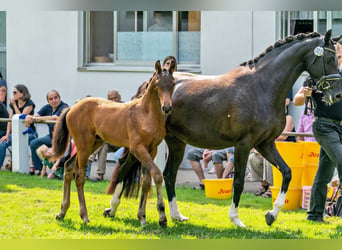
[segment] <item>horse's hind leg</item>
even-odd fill
[[[104,217],[114,217],[116,213],[118,207],[120,203],[120,199],[122,194],[123,188],[123,181],[120,182],[116,184],[115,182],[115,186],[114,193],[111,200],[110,204],[110,208],[106,208],[103,213]],[[120,166],[117,166],[114,170],[113,175],[118,175],[120,170]]]
[[[265,158],[267,160],[281,171],[283,178],[281,189],[277,198],[273,205],[273,210],[267,212],[265,216],[266,222],[268,226],[272,225],[275,220],[276,220],[279,213],[283,207],[285,203],[285,201],[286,195],[291,178],[291,170],[282,158],[276,148],[275,143],[261,146],[259,146],[256,148],[258,152],[262,154]]]
[[[59,213],[56,217],[57,220],[62,220],[65,216],[67,211],[70,206],[70,191],[71,183],[73,176],[73,168],[74,168],[77,157],[77,154],[71,158],[66,161],[64,165],[64,176],[63,195],[63,200],[61,205],[61,209]]]

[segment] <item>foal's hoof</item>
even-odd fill
[[[64,216],[61,216],[59,213],[56,217],[56,220],[61,221],[64,219]]]
[[[167,226],[167,220],[163,220],[165,221],[159,221],[160,228],[161,227],[166,228]]]
[[[266,221],[267,225],[271,226],[275,220],[274,216],[272,215],[270,211],[268,211],[265,216]]]
[[[106,208],[103,213],[103,214],[105,218],[108,217],[114,217],[114,215],[111,215],[111,209],[110,208]]]

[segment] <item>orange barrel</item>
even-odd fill
[[[302,188],[302,181],[303,167],[302,163],[303,151],[304,146],[302,143],[290,142],[276,142],[276,146],[280,154],[284,160],[290,168],[292,173],[292,178],[288,188]],[[273,187],[281,187],[282,181],[282,175],[278,169],[273,165]]]
[[[315,175],[317,171],[319,159],[320,149],[320,145],[316,142],[300,142],[302,143],[299,143],[304,145],[304,151],[302,163],[303,167],[302,184],[304,186],[312,186]]]

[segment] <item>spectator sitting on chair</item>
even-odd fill
[[[31,125],[35,122],[51,120],[55,120],[56,121],[58,117],[64,109],[68,107],[68,105],[62,101],[59,93],[55,90],[52,90],[47,93],[46,97],[48,104],[44,105],[38,112],[37,114],[27,116],[25,121],[27,126]],[[30,142],[30,146],[32,158],[32,164],[30,168],[30,174],[33,175],[35,174],[35,170],[39,170],[39,175],[42,169],[42,164],[36,152],[39,147],[44,144],[49,147],[51,147],[52,136],[54,124],[48,124],[49,132],[47,135],[33,140]]]
[[[205,179],[204,173],[200,162],[202,159],[204,163],[204,167],[207,166],[208,162],[212,159],[217,177],[218,178],[222,178],[224,170],[223,163],[223,161],[227,161],[228,157],[226,152],[232,152],[231,148],[224,149],[220,150],[212,150],[196,148],[192,148],[194,149],[189,150],[186,157],[189,160],[190,164],[194,170],[200,181],[200,182],[199,186],[194,188],[195,189],[204,189],[203,179]],[[229,173],[225,173],[227,177]]]
[[[8,110],[7,109],[5,103],[7,92],[7,88],[1,80],[0,82],[0,118],[8,118],[9,116]],[[0,138],[1,138],[6,135],[7,129],[7,122],[0,122]],[[10,170],[12,168],[9,166],[6,168]],[[2,164],[0,167],[1,170],[2,166]]]
[[[21,84],[17,84],[19,85],[15,85],[13,92],[13,98],[10,99],[10,104],[9,117],[11,120],[14,114],[24,114],[28,115],[34,113],[35,104],[33,102],[30,98],[30,94],[26,86]],[[6,150],[11,144],[11,128],[12,123],[8,121],[7,125],[6,134],[0,138],[0,166],[3,166],[4,161],[6,154]],[[28,140],[29,143],[38,136],[34,125],[32,124],[30,127],[29,139]]]

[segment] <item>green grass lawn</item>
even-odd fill
[[[256,197],[252,194],[244,193],[241,198],[239,209],[240,220],[248,227],[244,228],[238,228],[229,221],[228,215],[232,199],[224,200],[206,199],[204,191],[184,187],[180,187],[176,189],[179,209],[183,215],[188,216],[190,220],[183,222],[172,221],[170,217],[166,193],[164,188],[164,197],[168,222],[168,228],[160,228],[158,222],[159,217],[156,208],[155,191],[148,201],[147,208],[147,220],[149,224],[142,228],[137,218],[138,200],[134,199],[122,199],[115,218],[104,218],[103,213],[104,209],[108,207],[111,197],[104,193],[108,184],[106,181],[94,183],[87,181],[85,185],[85,195],[90,221],[87,225],[83,224],[79,214],[79,205],[74,181],[72,185],[71,204],[64,221],[56,221],[55,217],[59,211],[62,198],[62,192],[63,182],[58,180],[41,179],[37,176],[0,171],[0,239],[342,239],[342,218],[328,218],[324,224],[306,221],[306,211],[300,209],[293,211],[282,211],[275,222],[271,227],[266,225],[264,216],[266,212],[272,208],[271,199]]]

